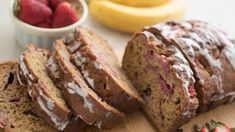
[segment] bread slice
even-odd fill
[[[66,43],[69,50],[72,55],[72,60],[74,63],[80,70],[83,76],[93,90],[105,100],[109,104],[113,106],[121,111],[126,113],[130,113],[139,108],[143,105],[143,101],[130,82],[122,70],[118,60],[112,50],[108,45],[106,41],[105,41],[94,33],[83,28],[78,27],[74,34],[73,38],[67,38]]]
[[[6,62],[2,62],[1,65],[0,74],[1,72],[0,77],[0,89],[1,91],[5,89],[9,83],[11,84],[14,79],[14,75],[10,72],[15,69],[15,65],[14,64],[18,63],[15,61],[16,62],[12,61],[7,62],[9,61]]]
[[[199,112],[204,112],[220,104],[228,102],[232,102],[235,96],[235,82],[231,80],[235,80],[235,49],[234,42],[222,29],[215,25],[204,22],[198,21],[173,21],[154,26],[145,29],[153,33],[158,37],[170,44],[175,45],[183,52],[185,56],[189,61],[193,70],[194,70],[196,82],[196,88],[200,104]]]
[[[57,130],[53,128],[53,127],[49,125],[42,119],[36,116],[34,112],[31,110],[34,108],[34,104],[31,99],[27,92],[26,87],[23,87],[18,84],[16,80],[17,80],[15,74],[17,67],[18,63],[13,61],[8,61],[10,62],[1,63],[0,66],[0,88],[1,86],[0,93],[0,128],[4,128],[4,131],[11,132],[47,132],[45,131],[52,132],[57,132]]]
[[[192,118],[196,115],[196,111],[198,107],[198,101],[196,97],[196,93],[194,89],[194,84],[195,80],[194,78],[192,69],[190,67],[188,62],[178,48],[174,46],[166,44],[154,36],[152,33],[146,31],[144,32],[140,32],[135,34],[132,39],[128,42],[123,59],[123,68],[128,76],[131,80],[143,98],[145,102],[144,110],[148,116],[161,132],[173,132]]]
[[[71,113],[63,98],[60,90],[55,86],[53,82],[49,77],[47,73],[46,67],[49,56],[50,55],[48,51],[43,49],[38,48],[31,44],[27,48],[25,52],[21,55],[20,59],[20,63],[19,67],[20,73],[24,76],[24,80],[26,80],[28,87],[28,91],[33,100],[37,107],[41,109],[41,110],[45,114],[41,114],[45,120],[52,123],[58,130],[63,130],[68,124],[70,119]]]
[[[104,128],[109,129],[118,124],[124,119],[124,114],[120,112],[114,108],[110,106],[97,95],[93,90],[89,88],[82,76],[80,72],[77,69],[70,61],[70,54],[64,44],[63,40],[57,40],[54,44],[55,52],[53,56],[51,56],[48,62],[48,69],[50,74],[54,81],[57,86],[61,88],[63,92],[63,94],[68,103],[82,120],[91,125],[94,124],[98,127],[100,128]]]

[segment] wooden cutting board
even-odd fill
[[[200,115],[197,117],[193,119],[182,127],[184,132],[192,132],[192,129],[195,124],[197,124],[200,126],[201,126],[207,122],[212,121],[210,120],[220,121],[226,124],[230,127],[235,127],[235,102],[230,104],[220,106],[213,110],[204,114]],[[144,114],[140,111],[128,116],[125,122],[116,127],[111,130],[107,131],[103,130],[98,130],[95,128],[91,128],[86,131],[89,132],[157,132],[151,124],[150,122]]]
[[[182,127],[183,131],[186,132],[192,132],[193,127],[196,123],[197,124],[200,126],[201,126],[207,122],[209,122],[212,120],[219,121],[224,123],[228,125],[228,127],[234,128],[235,126],[235,101],[234,103],[223,105],[216,108],[208,112],[198,116],[183,126]],[[107,131],[103,130],[99,130],[96,128],[92,128],[88,129],[88,132],[157,132],[157,131],[148,119],[143,112],[139,111],[138,112],[131,114],[133,115],[128,115],[128,116],[125,122],[116,127],[111,130]],[[123,51],[119,51],[115,53],[117,53],[119,60],[121,60],[123,53]]]

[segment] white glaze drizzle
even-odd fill
[[[228,103],[232,103],[234,101],[235,97],[235,95],[231,96],[228,102]]]
[[[28,92],[31,98],[32,96],[33,98],[32,91],[32,90],[29,90]]]
[[[62,37],[63,41],[64,39],[66,43],[69,43],[74,40],[74,34],[76,33],[72,32]]]
[[[86,62],[86,58],[84,57],[83,56],[80,60],[82,64],[85,62]]]
[[[17,71],[16,73],[17,79],[20,85],[24,86],[24,84],[21,79],[19,74],[21,74],[19,72],[21,71]]]
[[[94,88],[94,80],[93,79],[89,77],[89,75],[88,71],[83,70],[83,72],[82,70],[83,76],[91,87]]]
[[[51,72],[55,78],[58,78],[56,79],[60,78],[60,73],[58,67],[55,63],[53,56],[51,56],[48,60],[48,67]]]
[[[192,24],[187,22],[182,21],[177,23],[181,24],[179,25],[181,26],[187,30],[191,30],[192,28]]]
[[[101,129],[102,125],[102,121],[98,121],[95,125],[100,129]]]
[[[20,69],[22,70],[23,74],[25,77],[29,77],[29,79],[34,80],[34,78],[29,72],[26,65],[25,64],[24,59],[24,55],[21,55],[20,58],[19,62],[20,60]]]
[[[33,85],[32,84],[32,82],[28,79],[27,81],[29,86]]]
[[[94,113],[92,101],[91,103],[89,99],[88,100],[88,95],[87,91],[83,89],[74,82],[69,82],[71,83],[67,83],[67,88],[69,93],[74,94],[75,94],[75,93],[79,95],[83,98],[84,102],[84,107],[88,108],[88,110],[92,113]]]
[[[82,64],[80,60],[76,57],[75,58],[75,64],[80,67],[82,66]]]
[[[20,67],[24,75],[27,76],[29,73],[26,66],[24,62],[24,55],[21,55],[20,58],[19,62],[20,60]]]
[[[47,108],[43,102],[40,96],[37,96],[36,98],[38,103],[40,107],[51,119],[55,125],[57,129],[62,130],[60,131],[64,130],[64,128],[68,125],[69,121],[70,120],[67,120],[63,122],[59,121],[62,120],[55,114],[48,109]],[[30,90],[29,89],[29,94],[32,98],[32,92],[34,91]]]
[[[179,44],[182,40],[184,42],[185,46],[187,46],[189,49],[190,54],[191,52],[191,57],[194,59],[195,56],[194,49],[199,50],[200,50],[200,46],[198,45],[199,44],[194,41],[190,39],[186,38],[182,38],[178,39]]]
[[[39,90],[39,95],[41,96],[46,100],[47,104],[47,108],[49,108],[50,110],[54,110],[53,109],[55,105],[54,106],[54,101],[50,98],[45,95],[42,91],[41,89],[37,89]]]
[[[230,62],[233,67],[234,71],[235,69],[235,49],[234,45],[227,45],[224,51],[225,54],[227,58]]]
[[[69,53],[74,53],[78,48],[79,50],[79,48],[81,45],[80,41],[73,40],[75,41],[72,42],[74,43],[67,46],[69,51],[71,52]]]
[[[96,69],[101,70],[102,69],[102,65],[100,63],[96,62],[94,62],[94,65]]]
[[[147,31],[143,31],[144,35],[148,38],[152,37],[151,33]]]
[[[59,117],[49,110],[48,110],[39,96],[37,97],[37,101],[39,105],[42,109],[42,110],[46,112],[48,116],[50,116],[51,119],[57,128],[57,129],[62,130],[68,125],[69,121],[68,120],[64,122],[63,122],[58,121],[61,119]]]
[[[81,67],[82,74],[85,79],[91,87],[92,88],[94,88],[94,80],[90,77],[89,76],[89,72],[85,70],[84,69],[84,62],[86,62],[86,58],[81,56],[82,55],[78,52],[76,52],[76,54],[75,61],[76,65]],[[100,65],[98,68],[102,68]]]
[[[188,90],[189,85],[191,81],[195,82],[195,80],[193,76],[193,72],[191,68],[190,67],[188,62],[180,51],[175,47],[174,48],[176,52],[174,55],[176,57],[181,60],[183,61],[179,64],[174,64],[172,67],[176,69],[178,71],[180,71],[185,73],[187,74],[183,74],[183,86],[187,92],[187,93],[190,97],[190,94]]]
[[[210,77],[216,81],[213,82],[215,82],[218,89],[217,89],[220,94],[223,94],[224,92],[222,81],[221,75],[213,75]]]
[[[148,38],[155,38],[156,40],[156,38],[152,33],[147,31],[146,31],[141,32],[145,34],[144,35]]]
[[[212,66],[216,67],[220,69],[221,69],[221,64],[219,59],[216,59],[212,57],[209,53],[207,48],[204,48],[200,50],[202,55],[204,55]]]
[[[71,94],[75,94],[77,92],[75,90],[71,89],[71,88],[66,86],[69,93]]]
[[[231,97],[229,101],[230,104],[234,99],[235,97],[235,91],[231,92],[230,92],[222,96],[217,97],[219,96],[213,96],[215,97],[211,98],[211,101],[217,101],[221,100],[226,97]]]
[[[79,119],[79,115],[76,115],[75,120],[78,120]]]
[[[182,113],[182,115],[183,117],[190,118],[192,117],[192,113],[188,110]]]
[[[157,39],[155,35],[150,32],[146,31],[141,32],[144,33],[145,37],[146,36],[149,40],[150,38],[155,40],[155,42],[162,42],[162,40],[161,39]]]
[[[79,61],[80,60],[81,63],[84,63],[86,61],[86,57],[81,57],[83,56],[79,53],[81,52],[76,52],[76,57]]]
[[[180,33],[181,31],[181,29],[177,28],[176,30],[172,30],[171,27],[172,26],[166,25],[163,26],[163,24],[161,28],[158,27],[160,26],[156,26],[159,28],[157,29],[161,29],[161,34],[164,36],[166,36],[172,39],[176,37],[176,35]]]

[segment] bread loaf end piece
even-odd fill
[[[152,33],[146,31],[135,34],[128,44],[123,58],[123,68],[130,79],[136,88],[143,98],[145,102],[144,110],[148,116],[160,131],[166,132],[170,132],[174,131],[180,127],[185,123],[195,116],[198,105],[198,101],[196,97],[196,93],[194,89],[194,84],[195,80],[193,76],[193,72],[190,67],[188,62],[178,48],[174,46],[166,44],[159,39],[155,37]]]

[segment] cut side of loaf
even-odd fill
[[[106,41],[101,38],[94,33],[84,28],[78,27],[74,34],[67,38],[65,42],[69,50],[72,55],[72,60],[75,65],[79,68],[83,76],[92,89],[103,99],[109,104],[113,106],[119,110],[126,113],[131,113],[143,105],[143,101],[137,92],[124,73],[121,67],[117,58],[112,50],[109,46]]]
[[[9,83],[11,84],[14,79],[14,76],[11,71],[14,70],[15,70],[15,64],[18,62],[6,62],[4,63],[5,62],[1,63],[0,80],[1,78],[0,83],[0,90],[4,90],[8,85]]]
[[[65,99],[71,107],[83,121],[90,125],[95,125],[100,128],[110,129],[124,120],[124,114],[120,112],[108,104],[99,97],[86,83],[81,74],[78,70],[70,61],[70,54],[67,49],[66,45],[65,45],[63,40],[57,40],[54,45],[55,51],[54,55],[49,58],[48,65],[48,70],[55,83],[62,91]]]
[[[49,56],[50,55],[48,51],[43,49],[38,48],[33,45],[29,45],[24,53],[20,56],[19,72],[23,77],[26,81],[28,86],[28,91],[32,99],[37,107],[38,108],[44,113],[40,114],[45,120],[53,124],[57,129],[62,130],[69,124],[70,116],[71,116],[71,112],[68,107],[62,96],[61,90],[58,89],[48,75],[46,68],[47,63]]]
[[[171,44],[176,46],[182,51],[189,62],[195,74],[196,84],[196,90],[198,94],[198,98],[200,102],[199,112],[204,112],[221,104],[228,102],[232,102],[235,96],[235,81],[231,81],[235,79],[235,51],[234,40],[229,37],[221,28],[213,24],[209,24],[205,22],[199,21],[181,21],[177,22],[175,21],[173,22],[169,22],[146,28],[146,30],[152,32],[156,36],[160,38],[167,43]]]
[[[198,107],[198,101],[196,97],[196,93],[194,89],[194,83],[195,81],[192,69],[190,67],[188,62],[183,55],[179,49],[175,46],[166,44],[159,39],[155,37],[152,33],[146,31],[142,32],[136,33],[133,37],[128,43],[123,59],[123,68],[130,79],[133,83],[136,88],[143,98],[145,102],[144,110],[148,116],[157,127],[159,131],[164,132],[170,132],[174,131],[180,127],[196,115],[196,111]]]
[[[18,64],[17,62],[10,62],[0,63],[0,80],[1,84],[0,85],[1,89],[0,90],[0,128],[4,128],[5,131],[10,132],[57,132],[57,130],[53,128],[53,127],[49,125],[42,119],[37,116],[36,115],[33,111],[34,107],[34,104],[28,94],[27,89],[26,87],[23,87],[18,84],[15,74]]]

